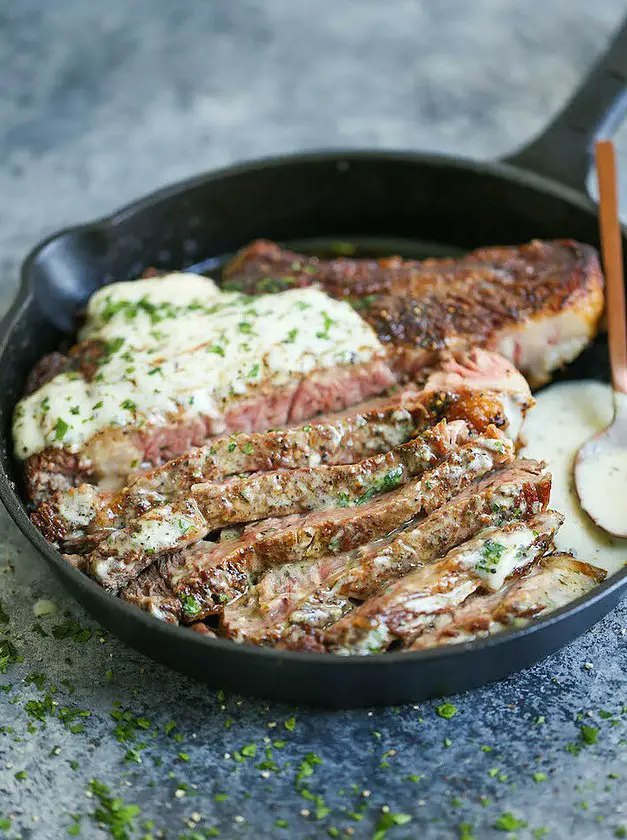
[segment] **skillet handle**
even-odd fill
[[[552,178],[570,187],[586,193],[586,181],[592,162],[594,141],[600,137],[610,136],[619,125],[627,109],[627,17],[605,52],[593,67],[588,76],[552,122],[542,133],[519,151],[504,158],[503,162]]]

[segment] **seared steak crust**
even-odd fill
[[[378,260],[337,258],[329,261],[282,250],[278,245],[261,240],[244,248],[225,269],[225,283],[251,294],[262,292],[272,283],[277,289],[317,284],[332,296],[349,299],[384,342],[398,349],[405,357],[404,366],[412,371],[427,364],[436,351],[482,346],[497,349],[537,385],[548,380],[553,369],[574,358],[595,334],[603,306],[602,275],[595,249],[567,239],[551,242],[534,241],[523,246],[482,248],[458,259],[431,259],[420,262],[393,257]]]

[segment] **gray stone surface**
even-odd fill
[[[84,793],[93,777],[142,811],[117,837],[205,837],[215,827],[223,838],[325,838],[333,825],[346,837],[371,838],[384,806],[413,820],[389,830],[393,838],[452,838],[461,836],[466,822],[476,838],[508,836],[492,826],[505,811],[526,822],[511,835],[527,839],[544,826],[550,838],[611,838],[626,820],[625,806],[627,691],[626,610],[623,606],[578,641],[540,665],[501,684],[453,699],[459,711],[450,721],[436,715],[437,702],[386,710],[325,713],[295,710],[215,694],[148,661],[94,626],[2,514],[0,518],[0,597],[11,636],[24,661],[8,665],[0,698],[0,819],[9,819],[8,837],[59,838],[80,818],[81,837],[106,836],[97,826],[98,797]],[[40,0],[0,3],[0,306],[7,306],[15,289],[19,261],[36,240],[60,227],[96,216],[162,184],[233,160],[305,147],[345,145],[420,148],[481,157],[501,155],[535,132],[561,104],[626,10],[625,2],[464,0],[319,0],[314,5],[291,0],[219,2]],[[310,751],[320,757],[305,785],[330,811],[303,797],[298,768]],[[40,619],[37,632],[33,606],[42,597],[56,602],[57,614]],[[72,629],[65,612],[94,633],[89,639],[54,638]],[[268,739],[286,742],[272,751],[276,768],[259,768]],[[141,719],[116,733],[115,709]],[[597,743],[582,746],[581,725],[599,730]],[[234,756],[250,743],[257,745],[256,757]],[[45,681],[24,682],[33,673],[45,674]],[[90,711],[88,718],[63,709]]]

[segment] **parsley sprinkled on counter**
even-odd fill
[[[593,727],[584,724],[581,728],[581,736],[584,743],[588,745],[592,745],[597,743],[599,732],[599,730]]]
[[[447,702],[437,707],[436,708],[436,714],[441,717],[445,719],[450,719],[457,714],[457,707]]]
[[[514,816],[513,812],[505,812],[496,820],[493,826],[496,830],[511,832],[521,828],[525,828],[527,826],[527,822]]]
[[[375,831],[371,840],[383,840],[386,836],[388,831],[395,826],[405,825],[412,820],[411,815],[404,813],[394,813],[390,811],[388,806],[384,806],[380,817],[377,823]]]
[[[135,830],[134,820],[141,812],[139,806],[132,804],[127,804],[120,798],[112,796],[109,787],[96,779],[92,779],[89,783],[87,793],[97,800],[98,804],[92,815],[96,821],[108,830],[111,836],[119,840],[127,840]]]

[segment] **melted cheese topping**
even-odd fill
[[[316,370],[363,362],[383,355],[383,348],[371,327],[345,302],[334,300],[315,288],[298,289],[253,298],[234,292],[222,292],[212,280],[195,274],[177,273],[166,276],[109,285],[96,292],[89,302],[86,322],[78,338],[104,341],[107,350],[92,381],[75,372],[62,373],[17,404],[13,428],[16,455],[22,459],[53,445],[77,452],[96,433],[108,427],[160,425],[196,417],[221,418],[229,400],[254,394],[259,385],[280,385]]]

